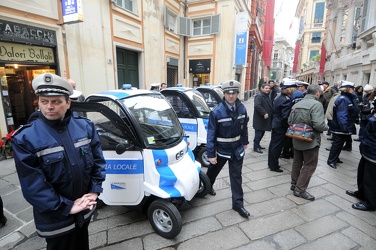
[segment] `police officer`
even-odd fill
[[[354,93],[354,82],[342,81],[340,90],[340,94],[334,103],[333,110],[333,119],[329,123],[329,128],[333,135],[333,141],[327,161],[327,164],[331,167],[335,169],[337,168],[337,163],[343,163],[339,160],[339,156],[343,147],[345,143],[352,134],[356,134],[356,130],[355,123],[358,118],[359,110],[358,102],[357,97]]]
[[[247,218],[251,215],[244,207],[242,183],[242,170],[243,160],[248,143],[248,131],[247,126],[248,118],[246,108],[237,97],[240,89],[240,83],[234,80],[230,80],[222,84],[222,89],[224,93],[224,99],[210,114],[208,126],[207,141],[207,153],[210,163],[207,174],[213,186],[216,178],[227,161],[229,165],[229,171],[232,196],[232,208],[242,216]],[[211,188],[209,194],[216,195],[215,189]]]
[[[93,123],[85,118],[73,117],[69,109],[71,102],[69,96],[73,94],[73,88],[66,80],[54,74],[47,73],[37,76],[32,82],[32,86],[38,99],[39,112],[34,113],[34,119],[16,131],[16,135],[12,138],[12,143],[16,168],[24,197],[33,207],[34,220],[38,235],[46,239],[48,249],[89,249],[88,227],[91,217],[95,210],[96,199],[102,191],[102,183],[105,178],[105,163],[99,139]]]
[[[273,107],[273,112],[272,129],[271,140],[269,145],[268,156],[268,164],[270,171],[279,172],[284,172],[280,168],[278,160],[281,154],[283,147],[292,148],[292,143],[291,138],[286,137],[285,134],[288,127],[288,118],[291,111],[292,105],[291,95],[293,94],[296,89],[296,80],[292,79],[285,79],[281,86],[281,94],[274,100]]]
[[[363,211],[376,211],[376,153],[375,155],[376,148],[376,114],[373,114],[370,118],[364,130],[364,136],[361,141],[360,148],[361,158],[358,166],[357,177],[357,184],[358,190],[354,191],[347,190],[346,194],[357,198],[361,200],[361,201],[352,205],[352,208]],[[374,99],[372,105],[376,108],[376,99]]]

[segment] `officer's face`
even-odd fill
[[[49,120],[59,120],[63,119],[67,110],[69,109],[71,101],[70,100],[66,100],[65,96],[39,96],[38,105],[43,115]]]
[[[224,95],[226,102],[231,105],[234,105],[237,98],[238,94],[237,92],[231,93],[225,92]]]

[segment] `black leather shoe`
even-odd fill
[[[280,172],[278,173],[283,172],[283,170],[278,168],[279,169],[270,169],[270,171],[276,172]]]
[[[261,151],[261,148],[257,148],[253,150],[255,151],[254,152],[260,153],[264,153]]]
[[[291,191],[294,191],[296,186],[295,184],[292,184],[290,188]]]
[[[334,169],[337,169],[336,164],[332,163],[328,163],[329,166]]]
[[[360,142],[362,140],[360,138],[356,138],[352,140]]]
[[[327,138],[327,140],[331,141],[335,140],[332,138]]]
[[[294,196],[302,198],[308,200],[312,201],[315,200],[315,197],[310,194],[309,193],[305,191],[301,192],[294,191]]]
[[[217,195],[216,194],[216,191],[212,188],[209,190],[209,194],[213,196]]]
[[[354,204],[353,203],[352,208],[363,211],[375,211],[376,209],[373,207],[369,205],[365,202],[359,202]]]
[[[260,146],[260,149],[267,149],[264,147]]]
[[[282,154],[281,153],[280,158],[290,159],[290,155],[288,154]]]
[[[346,194],[353,197],[360,199],[358,191],[354,191],[346,190]]]
[[[329,136],[331,135],[331,132],[329,131],[325,134]]]
[[[251,215],[250,214],[244,207],[234,207],[233,210],[237,211],[242,217],[247,218]]]
[[[342,162],[339,158],[336,163],[343,163],[343,160]]]
[[[343,147],[342,150],[345,151],[351,152],[352,150],[352,148],[349,148]]]
[[[331,149],[331,147],[326,148],[327,151],[330,151]]]
[[[3,217],[0,221],[0,228],[5,226],[5,225],[7,221],[7,219],[4,215]]]

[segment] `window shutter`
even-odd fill
[[[366,29],[366,23],[368,11],[368,0],[364,0],[363,7],[362,19],[361,24],[361,32],[365,31]]]
[[[187,18],[178,16],[178,34],[184,36],[190,36],[190,24],[191,20]]]
[[[210,34],[216,34],[220,32],[220,14],[215,15],[211,16],[211,27]]]

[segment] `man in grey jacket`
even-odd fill
[[[321,93],[320,85],[310,85],[307,90],[307,94],[301,101],[294,105],[290,114],[288,121],[289,125],[294,124],[303,123],[311,126],[315,132],[315,138],[312,143],[296,139],[293,139],[294,155],[291,174],[291,190],[294,191],[294,195],[304,199],[313,201],[316,198],[307,192],[306,192],[309,182],[316,168],[318,163],[319,149],[321,141],[321,133],[326,130],[328,130],[325,120],[324,113],[324,109],[322,105],[318,100]]]

